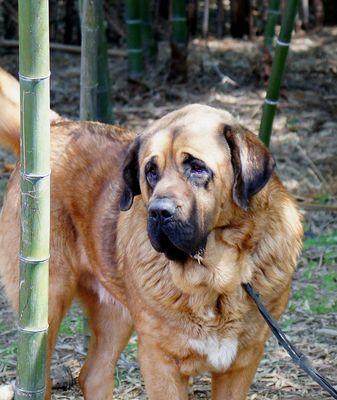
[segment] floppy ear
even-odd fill
[[[123,165],[123,172],[122,174],[124,182],[124,186],[123,191],[121,195],[120,202],[120,208],[122,211],[126,211],[130,209],[133,203],[133,198],[141,193],[140,189],[139,180],[138,154],[140,146],[140,141],[138,136],[130,146]]]
[[[224,127],[224,134],[231,152],[231,158],[234,174],[233,197],[234,202],[240,207],[247,210],[249,206],[249,202],[252,196],[260,191],[266,184],[270,178],[275,167],[275,162],[270,152],[257,137],[256,135],[242,127],[233,127],[226,125]]]

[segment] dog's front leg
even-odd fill
[[[212,374],[212,400],[245,400],[250,386],[254,377],[256,370],[263,355],[264,343],[254,343],[254,345],[244,349],[240,350],[235,361],[228,370],[220,374]]]
[[[149,400],[188,400],[188,376],[181,374],[179,368],[177,361],[172,357],[168,355],[161,349],[159,345],[150,338],[141,334],[139,337],[139,358],[141,370],[145,383],[146,390]]]

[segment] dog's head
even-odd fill
[[[195,257],[202,256],[205,248],[209,232],[218,224],[224,213],[234,212],[237,208],[248,210],[251,198],[266,185],[274,169],[274,162],[270,153],[254,134],[239,125],[229,113],[206,106],[198,105],[190,105],[167,115],[156,122],[131,145],[123,167],[124,187],[120,204],[121,210],[127,210],[131,208],[134,196],[141,195],[148,210],[148,235],[155,250],[162,252],[171,260],[184,261],[190,256]]]

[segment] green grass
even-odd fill
[[[313,197],[319,204],[327,204],[332,198],[332,196],[328,193],[320,193]]]
[[[298,289],[293,293],[292,300],[289,307],[290,310],[295,310],[298,305],[305,309],[309,312],[315,314],[324,314],[337,312],[337,271],[336,267],[337,263],[337,230],[332,233],[311,238],[307,238],[304,242],[304,250],[315,249],[320,249],[322,253],[321,263],[318,259],[309,259],[303,272],[302,279],[306,285],[300,289]]]
[[[301,121],[296,117],[291,117],[287,119],[286,125],[288,130],[290,131],[297,132],[301,124]]]
[[[7,377],[4,371],[11,370],[15,367],[16,359],[16,344],[17,332],[15,328],[14,324],[12,324],[13,320],[3,316],[0,316],[0,371],[4,373],[0,377],[0,387],[2,382],[5,382]]]
[[[332,246],[337,245],[337,231],[335,231],[330,234],[324,235],[323,235],[313,238],[309,238],[305,239],[304,244],[304,250],[306,250],[312,247],[321,247]]]
[[[84,333],[84,328],[83,315],[84,315],[78,305],[74,305],[69,311],[62,322],[62,323],[59,330],[59,335],[62,336],[67,336],[76,334],[80,334],[83,335]]]

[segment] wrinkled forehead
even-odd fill
[[[173,157],[181,152],[185,152],[212,164],[223,161],[229,151],[228,147],[225,144],[223,133],[224,124],[235,124],[234,118],[228,113],[224,112],[205,106],[193,108],[184,113],[182,108],[180,115],[179,114],[174,117],[174,113],[168,115],[155,123],[149,130],[145,136],[144,145],[141,152],[141,158],[146,159],[151,156],[163,154]]]

